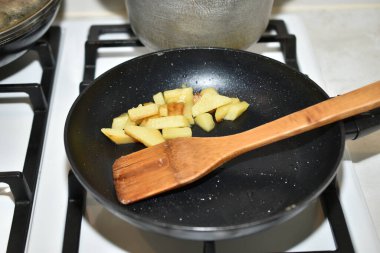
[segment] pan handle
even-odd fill
[[[346,135],[346,139],[349,139],[354,140],[361,137],[365,136],[378,130],[380,130],[380,108],[373,110],[354,116],[344,120],[344,126]]]

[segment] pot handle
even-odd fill
[[[365,136],[378,130],[380,130],[380,108],[373,110],[354,116],[344,120],[344,126],[346,135],[346,139],[349,139],[354,140],[361,137]]]

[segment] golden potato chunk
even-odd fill
[[[129,113],[124,113],[119,116],[114,118],[113,119],[111,128],[114,129],[124,129],[125,126],[129,124],[130,125],[135,125],[135,122],[130,120],[128,114]]]
[[[202,96],[201,97],[198,102],[193,105],[192,110],[192,115],[195,117],[203,113],[209,112],[219,107],[229,103],[231,102],[231,98],[217,94],[216,94],[207,93]]]
[[[162,129],[162,135],[164,138],[165,139],[170,139],[182,137],[191,137],[192,135],[192,131],[190,127],[185,127],[181,128],[166,128]]]
[[[139,105],[138,107],[130,109],[128,111],[129,118],[133,121],[137,121],[144,118],[157,114],[158,114],[158,105],[153,103],[152,104],[144,105]]]
[[[193,100],[193,88],[191,87],[185,87],[187,88],[182,88],[164,91],[163,93],[164,97],[166,103],[177,102],[183,102],[185,103]]]
[[[161,115],[157,114],[143,119],[142,120],[139,124],[139,126],[146,126],[147,123],[149,119],[161,117],[159,116]]]
[[[224,120],[230,120],[232,121],[239,117],[244,111],[246,111],[249,106],[250,105],[246,102],[245,101],[237,103],[231,105],[227,113],[224,118]]]
[[[216,122],[221,122],[224,118],[228,112],[232,104],[234,104],[239,102],[241,101],[237,98],[232,98],[231,102],[230,103],[223,106],[217,108],[215,112],[215,118]]]
[[[184,103],[182,102],[172,102],[167,104],[168,114],[168,116],[183,115],[184,105]]]
[[[168,111],[167,104],[162,104],[164,105],[160,105],[159,108],[159,115],[162,117],[168,116]]]
[[[156,94],[153,97],[154,104],[155,102],[157,105],[161,105],[165,104],[165,100],[163,95],[162,92],[160,92]]]
[[[148,127],[156,129],[170,128],[175,127],[187,127],[190,125],[187,119],[182,115],[178,115],[174,116],[170,116],[155,118],[149,119],[146,125],[146,127]]]
[[[116,144],[124,144],[136,142],[136,140],[129,136],[121,129],[103,128],[102,127],[101,132]]]
[[[159,130],[151,128],[144,127],[138,126],[133,126],[129,125],[124,128],[125,133],[135,139],[142,143],[147,147],[156,145],[165,141],[165,140],[162,136]]]
[[[184,104],[183,114],[191,125],[195,124],[194,123],[194,119],[192,115],[192,113],[193,101],[189,101]]]
[[[214,94],[219,94],[216,89],[212,87],[210,87],[203,89],[200,93],[201,97],[202,96],[207,93]]]
[[[195,117],[195,123],[199,126],[204,130],[208,132],[212,130],[215,126],[215,123],[211,114],[209,113],[202,113]]]

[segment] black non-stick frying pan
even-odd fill
[[[328,98],[327,94],[315,83],[306,76],[274,60],[249,52],[225,49],[209,48],[200,49],[190,48],[164,51],[141,56],[116,66],[99,77],[77,98],[68,115],[65,128],[65,143],[67,155],[75,175],[87,190],[102,204],[112,212],[138,227],[176,237],[198,240],[214,240],[232,238],[253,233],[294,216],[316,198],[333,179],[340,161],[344,146],[344,137],[342,123],[333,124],[253,151],[234,159],[203,179],[183,188],[127,206],[120,204],[116,198],[112,175],[112,164],[118,157],[143,148],[142,144],[116,145],[107,139],[99,130],[104,127],[110,127],[112,118],[141,103],[150,101],[155,93],[188,85],[198,91],[206,87],[214,87],[222,94],[232,97],[236,96],[250,104],[248,111],[235,121],[222,121],[209,134],[197,127],[193,126],[193,136],[219,136],[232,134],[247,130]]]

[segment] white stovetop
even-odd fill
[[[307,30],[324,82],[329,87],[334,87],[329,94],[341,94],[357,87],[380,79],[380,0],[295,0],[289,1],[275,0],[273,15],[282,14],[291,14],[300,19]],[[377,234],[380,239],[380,140],[380,131],[362,139],[346,142],[355,166],[357,175],[373,220],[377,230]],[[80,1],[66,0],[64,18],[77,19],[100,17],[116,17],[126,18],[123,0],[104,1],[100,0],[84,0]]]
[[[307,73],[331,95],[342,93],[380,78],[379,68],[380,44],[380,4],[378,0],[368,1],[335,1],[321,0],[317,1],[295,0],[293,1],[277,1],[273,13],[274,18],[281,13],[299,20],[306,29],[313,48],[314,54],[302,55],[301,59],[315,58],[319,64],[315,73]],[[83,44],[88,31],[86,26],[77,26],[70,24],[70,31],[66,29],[71,22],[89,22],[94,24],[121,22],[127,20],[125,13],[123,0],[106,1],[102,0],[66,0],[56,24],[62,25],[63,31],[62,39],[64,46],[60,53],[60,67],[65,66],[70,74],[58,72],[56,79],[59,84],[53,91],[53,97],[60,98],[54,100],[49,117],[49,124],[45,146],[43,161],[39,184],[37,202],[47,198],[55,208],[49,215],[49,219],[43,219],[42,214],[37,207],[32,222],[32,232],[28,244],[28,252],[40,252],[46,250],[53,252],[59,252],[61,248],[61,240],[56,240],[52,238],[41,240],[43,234],[35,230],[49,230],[56,235],[62,234],[65,220],[67,192],[45,190],[47,189],[67,188],[67,173],[70,167],[67,161],[63,145],[63,127],[68,109],[76,97],[79,91],[77,87],[82,78],[83,72]],[[362,139],[347,143],[348,150],[343,161],[350,168],[354,168],[346,176],[351,172],[355,174],[351,183],[362,189],[365,198],[362,204],[369,207],[369,216],[367,211],[350,212],[348,215],[351,220],[360,219],[365,216],[373,220],[377,231],[369,229],[361,235],[361,229],[355,232],[354,240],[366,240],[363,234],[370,233],[369,237],[379,239],[380,229],[380,186],[379,182],[380,174],[380,141],[380,133],[376,133]],[[22,110],[27,111],[25,119],[21,119],[15,114],[12,118],[18,126],[31,118],[30,107],[26,105]],[[347,200],[355,200],[360,199],[361,193],[353,192],[348,189],[341,197]],[[62,51],[78,56],[74,61]],[[57,134],[61,136],[60,145],[56,145]],[[354,22],[350,26],[344,25],[346,21]],[[361,252],[376,252],[362,248]],[[52,160],[48,157],[61,153]],[[90,248],[81,248],[85,253]],[[92,238],[87,238],[90,245]],[[0,218],[0,225],[4,221]],[[59,129],[54,132],[50,129]],[[62,98],[63,93],[67,98]],[[351,208],[350,203],[346,208]],[[52,221],[57,222],[52,226]],[[109,64],[106,60],[103,64]]]
[[[62,28],[62,45],[51,109],[44,155],[43,159],[30,235],[27,248],[29,252],[37,252],[46,250],[53,251],[61,249],[63,240],[44,240],[46,231],[62,239],[65,220],[67,199],[67,173],[70,167],[67,161],[62,139],[55,136],[62,134],[66,115],[73,102],[79,93],[78,86],[83,77],[83,64],[84,56],[83,47],[90,25],[95,23],[102,24],[113,24],[126,22],[122,17],[107,17],[95,19],[92,17],[88,19],[78,19],[57,21]],[[201,249],[201,244],[197,242],[189,242],[170,239],[155,234],[142,232],[121,221],[109,213],[90,197],[87,204],[86,218],[82,222],[80,252],[86,252],[98,249],[102,251],[119,252],[131,251],[144,252],[153,252],[164,249],[166,244],[171,247],[187,245],[191,249]],[[341,187],[342,204],[345,210],[356,210],[346,214],[353,241],[358,252],[375,252],[380,250],[380,245],[375,234],[374,228],[362,197],[361,191],[355,191],[357,184],[356,176],[348,154],[346,153],[343,164],[342,175],[345,179]],[[311,236],[294,245],[286,245],[285,249],[297,251],[311,249],[334,249],[334,242],[329,236],[329,226],[327,221],[323,220],[318,229],[314,230]],[[313,52],[308,44],[303,40],[298,43],[297,51],[304,55],[298,59],[302,70],[325,89],[329,90],[320,77],[319,68],[315,64]],[[110,49],[99,50],[101,56],[97,63],[96,76],[116,65],[135,56],[130,51],[121,54],[119,49]],[[306,33],[302,25],[298,25],[299,19],[291,15],[282,15],[290,31],[294,30],[296,35]],[[225,248],[244,245],[255,242],[251,239],[243,238],[221,245]],[[276,50],[264,51],[265,55],[281,60],[281,54]],[[357,217],[361,217],[361,230],[354,229],[358,226]],[[267,242],[273,238],[271,233],[261,240]],[[252,50],[261,51],[260,45],[253,45]],[[139,53],[146,53],[148,49],[138,49]],[[295,232],[293,226],[284,226]],[[48,208],[53,208],[54,212],[46,212]],[[128,232],[128,236],[119,235]],[[364,206],[363,209],[353,205]],[[50,226],[54,221],[54,227]],[[368,239],[369,243],[363,243]],[[171,248],[172,252],[177,252]]]

